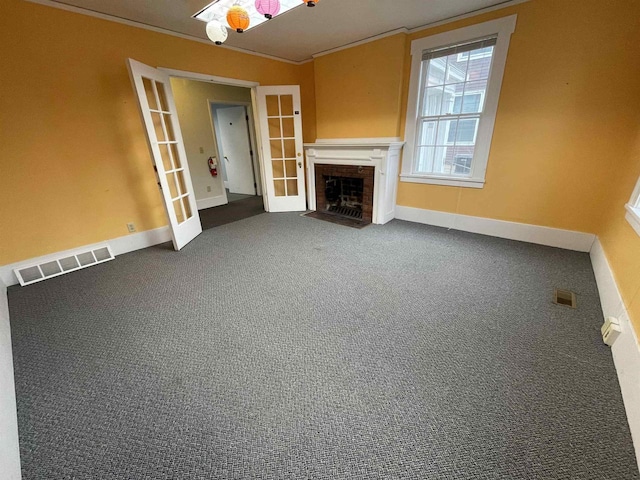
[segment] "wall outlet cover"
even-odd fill
[[[127,228],[130,234],[136,232],[136,228],[134,223],[127,223]]]

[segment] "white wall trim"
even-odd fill
[[[593,268],[601,302],[604,317],[611,316],[618,318],[623,331],[613,345],[612,350],[613,359],[616,369],[635,450],[637,463],[640,469],[640,374],[640,347],[626,308],[600,241],[596,238],[590,253]]]
[[[13,270],[23,265],[33,263],[44,263],[60,256],[64,256],[71,255],[80,251],[84,251],[108,243],[115,256],[144,248],[171,241],[171,234],[168,226],[160,228],[144,231],[100,242],[42,256],[23,260],[18,262],[2,266],[0,266],[0,281],[8,286],[15,285],[19,283]]]
[[[6,285],[0,280],[0,433],[0,469],[4,478],[8,480],[17,480],[21,479],[17,417],[14,376],[8,304]]]
[[[486,235],[583,252],[589,252],[595,238],[594,234],[534,225],[452,213],[415,208],[397,205],[395,215],[397,219]]]
[[[260,85],[259,82],[249,81],[227,77],[218,76],[198,73],[162,67],[158,67],[158,70],[165,72],[171,77],[182,78],[186,79],[234,86],[250,88]]]
[[[200,210],[219,206],[227,204],[228,202],[226,195],[217,195],[219,196],[209,197],[205,198],[196,200],[198,210]]]
[[[276,61],[297,65],[308,63],[311,59],[298,62],[274,56],[223,44],[219,46],[215,45],[209,40],[191,35],[178,32],[159,27],[95,11],[85,8],[65,4],[50,0],[25,0],[33,3],[93,17],[151,31],[205,44],[215,48],[222,48],[235,51],[246,54],[265,58]]]

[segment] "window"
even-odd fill
[[[514,31],[516,16],[512,16],[412,41],[412,70],[407,114],[404,157],[401,177],[402,181],[476,187],[481,189],[484,184],[485,174],[493,128],[510,35]]]
[[[626,206],[627,213],[625,217],[630,224],[640,236],[640,179],[639,179],[629,202]]]

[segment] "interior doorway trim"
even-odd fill
[[[171,77],[184,78],[192,80],[206,81],[208,82],[250,88],[261,85],[257,82],[243,80],[198,73],[179,70],[161,67],[157,69],[166,73]]]
[[[262,176],[259,162],[256,157],[258,153],[257,142],[257,132],[255,128],[255,121],[252,102],[242,101],[208,99],[209,105],[209,110],[214,136],[217,155],[220,162],[222,162],[222,157],[220,154],[220,149],[218,132],[216,128],[215,121],[211,110],[217,105],[242,106],[246,107],[246,113],[248,117],[248,130],[250,146],[252,153],[252,168],[254,175],[254,181],[256,185],[256,195],[263,196],[262,181]]]
[[[250,81],[199,73],[180,70],[163,67],[156,67],[161,71],[166,73],[171,77],[228,85],[249,88],[251,91],[251,108],[252,112],[258,112],[256,92],[256,87],[260,86],[259,82]],[[262,143],[260,127],[257,116],[253,115],[253,130],[255,134],[256,150],[256,155],[260,176],[261,188],[264,207],[265,211],[269,213],[268,195],[264,194],[266,192],[265,175],[265,169],[261,147]]]

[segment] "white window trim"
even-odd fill
[[[625,216],[626,219],[639,236],[640,234],[640,179],[639,179],[629,202],[625,207],[627,212]]]
[[[403,155],[401,181],[408,182],[478,188],[483,188],[497,109],[511,35],[515,30],[517,14],[506,17],[435,35],[414,40],[411,45],[412,63],[405,129],[405,139],[406,145]],[[497,34],[497,42],[494,48],[494,56],[490,73],[484,108],[478,128],[475,151],[470,176],[464,177],[449,175],[418,174],[414,172],[416,128],[421,77],[423,51],[478,39]]]

